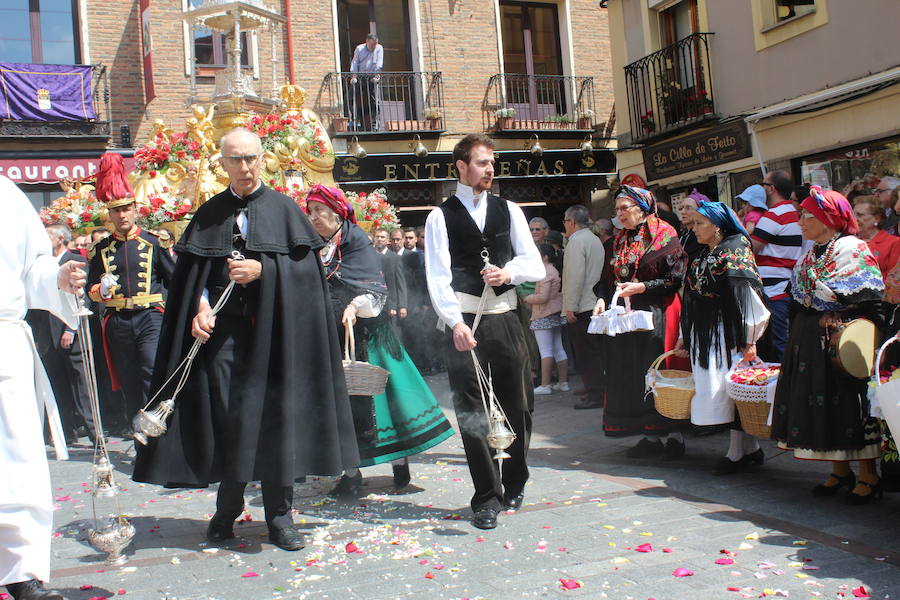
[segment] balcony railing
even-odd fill
[[[444,130],[444,110],[442,72],[391,72],[369,73],[333,72],[326,75],[324,82],[324,102],[318,106],[321,115],[325,121],[333,126],[336,135],[347,134],[355,135],[400,132],[435,132]]]
[[[712,33],[695,33],[674,44],[644,57],[624,67],[632,138],[636,140],[645,140],[716,116],[710,71],[709,43]]]
[[[498,131],[513,130],[546,130],[587,132],[593,130],[595,117],[594,106],[594,86],[592,77],[509,74],[495,74],[490,78],[483,108],[484,129],[493,129]]]
[[[111,134],[110,120],[111,120],[109,84],[107,70],[104,65],[91,65],[91,90],[94,110],[98,118],[85,120],[0,120],[0,138],[36,138],[71,139],[108,138]]]

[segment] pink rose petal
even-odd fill
[[[734,560],[730,558],[720,558],[716,560],[715,559],[715,564],[720,565],[729,565],[734,564]]]
[[[346,553],[359,553],[360,551],[359,547],[353,542],[350,542],[346,544],[345,549]]]
[[[649,543],[644,543],[633,549],[638,552],[645,553],[652,552],[653,549],[651,544]]]
[[[83,591],[92,589],[92,586],[88,584],[83,584],[85,585],[81,585],[79,589]]]
[[[672,549],[670,548],[663,548],[662,551],[664,553],[672,553]]]
[[[249,571],[241,575],[242,578],[247,578],[258,577],[259,575],[258,573],[251,571]]]
[[[582,583],[576,580],[572,579],[558,579],[562,589],[567,590],[577,589],[583,587]]]
[[[694,572],[682,567],[674,569],[672,575],[676,577],[680,577],[693,576]]]

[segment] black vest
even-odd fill
[[[260,286],[257,280],[245,285],[236,284],[224,306],[220,310],[219,314],[227,317],[244,318],[256,316]],[[214,257],[207,285],[210,305],[215,306],[230,281],[227,257]],[[242,253],[246,258],[259,260],[259,253],[248,251],[244,240],[236,223],[233,225],[232,247]]]
[[[501,268],[515,256],[511,239],[511,217],[506,201],[495,195],[487,194],[487,208],[484,231],[480,231],[468,211],[457,197],[453,196],[439,206],[443,213],[448,235],[452,277],[451,288],[456,291],[480,297],[484,289],[484,283],[481,273],[485,265],[481,253],[484,248],[488,248],[490,263]],[[495,294],[499,295],[515,287],[512,285],[493,286]]]

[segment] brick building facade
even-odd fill
[[[470,131],[496,134],[498,149],[512,165],[499,190],[551,217],[560,213],[568,203],[588,201],[592,189],[605,187],[605,173],[614,172],[607,147],[613,134],[611,68],[606,11],[594,0],[440,2],[436,0],[279,0],[259,3],[289,19],[275,34],[265,29],[246,35],[245,73],[251,74],[259,96],[272,96],[273,85],[288,81],[291,62],[295,82],[307,90],[307,107],[314,109],[331,128],[336,155],[345,157],[349,140],[356,135],[374,162],[389,155],[405,155],[396,165],[403,174],[414,135],[419,135],[433,161],[445,162],[455,142]],[[102,65],[110,97],[100,120],[109,120],[108,136],[85,137],[64,129],[57,137],[13,136],[0,124],[0,162],[22,156],[97,155],[108,146],[127,154],[147,139],[155,120],[160,119],[177,130],[183,128],[191,95],[190,46],[194,42],[197,59],[196,96],[201,102],[213,97],[215,72],[225,68],[228,42],[209,30],[192,32],[183,19],[201,0],[150,0],[149,9],[155,97],[147,102],[142,62],[140,2],[72,0],[74,63]],[[380,182],[375,169],[363,181],[340,181],[344,185],[367,188],[386,183],[401,205],[434,205],[451,190],[451,177],[426,177],[429,168],[422,164],[422,178]],[[385,49],[385,74],[368,94],[358,94],[350,83],[350,55],[370,30],[377,33]],[[55,195],[51,185],[24,185],[37,205]],[[594,160],[572,160],[585,138],[596,148]],[[506,107],[517,112],[514,122],[501,128],[496,113]],[[536,134],[546,153],[528,165],[529,152]],[[341,132],[334,119],[349,116],[350,132]],[[425,121],[428,115],[441,117],[438,121]],[[421,220],[411,213],[403,221]],[[549,211],[547,204],[561,205]]]

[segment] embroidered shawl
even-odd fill
[[[795,267],[791,279],[791,292],[794,300],[807,307],[820,311],[844,311],[848,306],[868,301],[876,301],[882,298],[884,290],[884,282],[876,260],[865,242],[852,235],[844,235],[829,243],[832,247],[829,257],[828,247],[814,246]]]

